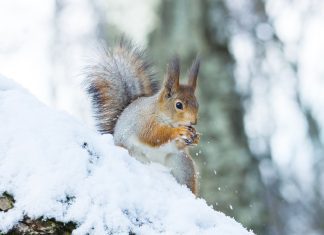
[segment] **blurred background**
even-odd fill
[[[158,75],[161,79],[168,60],[175,52],[181,56],[183,75],[198,52],[202,59],[198,94],[200,106],[200,117],[198,129],[203,134],[201,143],[192,153],[200,169],[201,197],[216,209],[232,217],[257,234],[268,235],[313,235],[324,234],[324,1],[320,0],[152,0],[28,0],[0,0],[0,73],[17,81],[48,105],[66,111],[93,128],[88,100],[80,87],[83,76],[83,69],[90,61],[101,43],[113,44],[122,33],[147,49],[157,69]]]

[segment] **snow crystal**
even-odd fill
[[[73,234],[127,234],[131,231],[137,234],[202,234],[235,235],[254,234],[245,230],[240,224],[209,207],[204,200],[197,198],[184,186],[178,184],[165,168],[156,164],[144,165],[128,155],[127,151],[114,145],[112,135],[100,135],[86,127],[68,114],[46,107],[27,92],[9,80],[0,76],[0,195],[6,191],[15,198],[15,207],[7,212],[0,212],[0,232],[6,232],[26,215],[32,218],[52,218],[64,222],[73,221],[77,223],[77,228]]]

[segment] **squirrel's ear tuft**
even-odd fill
[[[189,72],[189,78],[188,85],[192,87],[194,89],[196,88],[197,80],[198,75],[200,66],[200,60],[198,56],[197,56],[192,65]]]
[[[179,85],[180,68],[180,64],[178,56],[174,56],[170,61],[168,65],[167,72],[164,84],[164,87],[167,93],[167,97],[171,97],[174,92],[178,89]]]

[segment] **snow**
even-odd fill
[[[63,222],[74,221],[78,226],[73,234],[127,234],[131,231],[137,234],[184,234],[253,235],[234,220],[208,206],[204,200],[197,198],[184,186],[178,184],[165,168],[157,164],[144,165],[128,155],[127,151],[114,145],[112,135],[100,135],[84,125],[66,113],[58,111],[44,105],[26,91],[7,78],[0,76],[0,195],[5,191],[14,196],[16,201],[13,209],[6,212],[0,212],[0,232],[6,232],[26,215],[32,218],[54,218]]]

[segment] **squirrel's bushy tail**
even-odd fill
[[[86,89],[91,99],[98,130],[102,133],[113,133],[118,117],[121,113],[131,102],[139,97],[146,96],[150,96],[154,94],[158,91],[158,84],[154,77],[154,75],[151,64],[145,59],[145,53],[130,42],[124,39],[121,39],[117,46],[105,50],[97,64],[89,66],[87,74]]]

